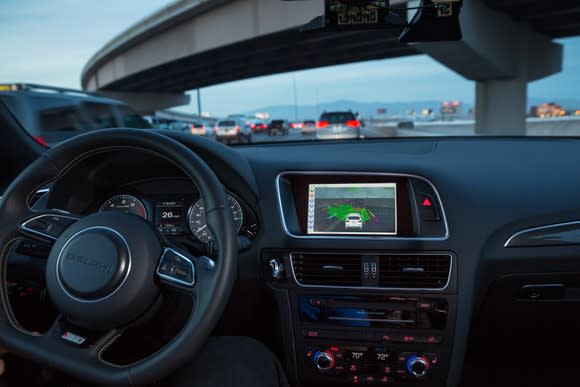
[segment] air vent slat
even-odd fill
[[[379,283],[381,287],[415,288],[438,289],[445,287],[448,281],[451,264],[451,257],[448,255],[420,255],[392,256],[381,256],[379,259]]]
[[[301,255],[292,255],[292,261],[297,281],[304,285],[335,286],[359,287],[362,285],[361,274],[361,257],[357,256],[342,254],[305,254]]]
[[[379,255],[377,260],[378,266],[378,286],[383,288],[422,289],[443,289],[447,284],[451,267],[451,257],[447,255],[424,255],[420,254],[410,255]],[[344,254],[292,254],[292,260],[293,268],[296,279],[301,285],[320,286],[337,286],[362,287],[363,283],[361,269],[362,259],[367,256],[356,256]]]

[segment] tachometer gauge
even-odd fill
[[[141,217],[147,220],[147,212],[145,206],[142,201],[133,196],[129,195],[118,195],[108,199],[100,208],[99,211],[110,210],[119,210],[127,213],[136,215]]]
[[[188,221],[190,229],[194,236],[203,243],[207,243],[213,241],[213,236],[207,226],[203,201],[200,199],[190,208],[189,212]],[[236,233],[238,233],[243,223],[243,211],[238,201],[230,195],[228,195],[228,201],[232,212],[234,225],[235,227]]]

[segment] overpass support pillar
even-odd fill
[[[495,134],[522,135],[526,134],[527,94],[527,84],[531,82],[562,71],[563,47],[547,36],[534,31],[529,24],[513,20],[507,15],[489,8],[484,4],[484,0],[468,0],[463,3],[460,19],[464,38],[457,42],[419,43],[416,47],[436,60],[466,78],[476,82],[476,96],[475,113],[477,134]]]

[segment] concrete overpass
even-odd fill
[[[461,16],[465,39],[459,42],[410,45],[399,43],[397,30],[343,33],[300,33],[297,28],[323,12],[323,1],[284,2],[276,0],[182,0],[171,4],[133,26],[115,38],[91,58],[82,72],[82,85],[85,90],[103,92],[107,95],[126,100],[142,110],[163,108],[188,103],[188,98],[183,91],[225,82],[263,75],[331,65],[425,53],[467,78],[477,82],[477,112],[480,132],[494,128],[512,132],[525,127],[524,117],[527,95],[527,83],[562,70],[562,47],[553,43],[552,39],[580,34],[580,8],[575,0],[465,0]],[[505,111],[507,106],[512,106],[507,114],[492,113]]]
[[[86,65],[82,74],[83,89],[164,92],[178,92],[225,82],[264,75],[336,64],[416,54],[417,50],[398,41],[398,31],[352,33],[348,34],[316,34],[300,33],[297,28],[323,13],[323,1],[285,2],[277,0],[188,0],[176,2],[137,24],[114,39],[95,55]]]

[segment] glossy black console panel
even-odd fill
[[[376,296],[350,290],[338,299],[352,298],[359,301],[357,308],[332,310],[330,315],[322,316],[318,321],[300,312],[306,301],[308,305],[321,299],[336,299],[337,292],[333,289],[332,293],[322,291],[316,295],[300,290],[289,292],[292,305],[297,367],[300,380],[309,383],[325,383],[330,385],[359,383],[368,384],[408,385],[417,382],[424,386],[445,386],[453,339],[453,322],[455,318],[455,296],[437,296],[421,294],[398,296],[386,295],[377,300]],[[348,320],[348,326],[334,324],[328,319],[339,314],[350,316],[364,314],[371,315],[379,312],[380,318],[363,318],[355,320]],[[427,370],[425,376],[414,376],[409,369],[413,357],[426,357]],[[327,370],[318,369],[314,356],[319,352],[331,353],[335,363]],[[404,309],[408,309],[405,314],[409,319],[395,319]],[[433,308],[421,312],[420,307]],[[437,316],[429,321],[428,315]],[[418,316],[426,319],[420,322]],[[385,310],[389,318],[385,319]],[[436,310],[441,305],[444,309]],[[362,300],[367,302],[365,307]]]
[[[331,386],[361,384],[438,387],[446,385],[452,354],[456,316],[456,269],[451,265],[447,285],[438,289],[365,288],[362,283],[358,286],[304,286],[296,281],[291,263],[291,256],[297,253],[287,250],[262,250],[263,274],[270,286],[280,295],[280,307],[288,316],[288,321],[283,322],[284,351],[292,354],[286,365],[296,377],[296,383],[300,385],[326,385]],[[364,257],[381,256],[414,255],[411,251],[403,253],[370,251],[354,252],[311,251],[302,253],[305,259],[327,255],[332,257],[350,259],[355,256],[363,257],[360,262],[360,274],[365,276]],[[277,280],[271,277],[269,264],[273,258],[284,267],[285,272]],[[434,253],[423,252],[414,254],[419,257],[438,255],[446,255],[456,260],[454,255],[444,252]]]

